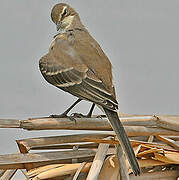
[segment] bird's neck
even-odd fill
[[[85,28],[80,19],[78,16],[74,16],[73,21],[71,23],[65,30],[66,31],[78,29],[84,30]]]
[[[88,31],[84,28],[80,28],[76,27],[78,28],[69,28],[66,30],[62,30],[58,31],[58,33],[53,37],[55,38],[59,35],[61,34],[70,33],[70,34],[74,32],[81,31],[85,31],[86,32]]]
[[[58,33],[54,36],[54,38],[60,34],[71,32],[78,31],[87,31],[87,30],[83,24],[81,22],[79,17],[78,16],[74,16],[73,21],[71,21],[71,22],[67,27],[59,29]]]
[[[79,16],[76,15],[72,16],[69,18],[68,17],[68,21],[66,18],[66,22],[69,22],[65,24],[69,24],[67,26],[63,26],[61,27],[63,28],[59,29],[59,33],[65,33],[69,31],[80,30],[86,30],[84,26],[81,22]]]

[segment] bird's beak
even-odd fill
[[[59,32],[59,30],[61,27],[62,22],[60,21],[58,21],[56,25],[57,32],[58,30]]]

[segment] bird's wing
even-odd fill
[[[60,51],[60,48],[58,52],[58,53],[49,52],[49,53],[40,59],[39,66],[42,74],[47,81],[53,85],[66,91],[80,98],[88,100],[112,110],[116,110],[117,108],[117,102],[113,96],[108,91],[103,82],[97,77],[93,71],[89,68],[81,61],[79,56],[73,56],[69,55],[66,51]]]
[[[75,39],[75,45],[74,47],[75,51],[79,53],[82,60],[85,64],[88,67],[93,70],[95,74],[98,78],[102,80],[106,88],[115,98],[114,85],[113,86],[112,70],[112,66],[108,58],[103,51],[100,46],[97,42],[88,32],[84,31],[82,31],[74,33]]]

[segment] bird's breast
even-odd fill
[[[50,45],[49,50],[49,51],[52,50],[55,44],[55,39],[53,39]]]
[[[55,49],[53,48],[57,48],[57,49],[59,48],[62,49],[60,48],[64,49],[68,49],[69,45],[69,43],[67,37],[62,34],[62,36],[60,33],[59,35],[55,37],[52,41],[50,45],[49,51]]]

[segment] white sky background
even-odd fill
[[[179,0],[124,0],[116,1],[93,0],[89,1],[79,0],[74,1],[63,1],[68,3],[78,11],[83,22],[89,31],[99,43],[113,64],[114,78],[120,106],[121,112],[139,114],[179,114],[179,85],[178,81],[179,73],[179,34]],[[41,75],[38,66],[38,61],[47,51],[53,37],[56,32],[56,28],[50,18],[50,13],[53,6],[58,2],[62,1],[40,0],[25,0],[21,1],[17,0],[1,0],[0,13],[0,114],[0,118],[7,118],[26,119],[30,117],[46,116],[52,114],[57,114],[63,112],[76,98],[52,86],[45,81]],[[30,132],[12,129],[0,129],[1,143],[0,154],[17,152],[16,139],[49,135],[55,135],[66,132],[56,131]],[[84,102],[74,110],[85,113],[88,111],[89,103]]]

